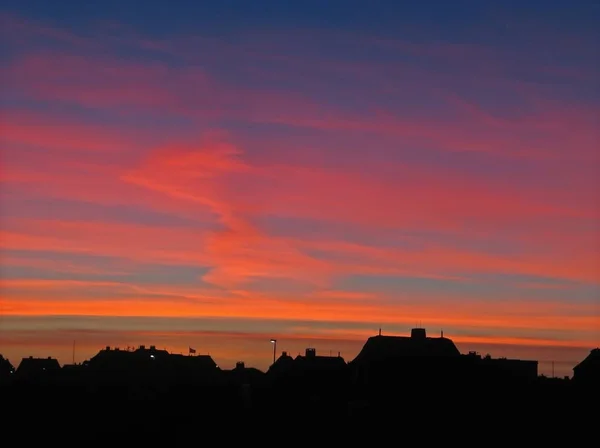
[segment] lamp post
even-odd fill
[[[275,339],[271,339],[270,341],[273,345],[273,364],[275,363],[276,359],[276,352],[277,340]]]

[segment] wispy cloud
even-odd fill
[[[523,49],[513,52],[479,43],[421,42],[323,30],[247,31],[244,39],[171,35],[157,38],[119,24],[94,23],[102,39],[4,14],[2,20],[11,50],[3,60],[0,141],[2,151],[0,237],[3,311],[13,316],[56,316],[61,315],[144,316],[244,318],[288,322],[296,318],[328,323],[329,329],[299,331],[302,338],[352,334],[342,322],[411,323],[426,316],[431,325],[498,329],[503,344],[570,345],[574,339],[587,344],[598,325],[598,307],[588,299],[600,282],[597,120],[600,108],[593,94],[594,68],[583,63],[587,49],[579,46],[567,65],[558,63],[564,49],[558,44],[555,62]],[[464,343],[491,343],[487,335],[469,333]],[[397,279],[399,287],[386,284],[383,277]],[[404,291],[406,278],[419,286]],[[370,277],[357,288],[353,278]]]

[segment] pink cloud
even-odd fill
[[[554,229],[550,222],[567,219],[592,220],[598,217],[597,210],[542,201],[533,189],[525,191],[472,178],[399,167],[397,180],[380,180],[372,176],[295,166],[258,166],[248,164],[241,150],[217,136],[208,135],[193,144],[167,146],[151,151],[141,163],[130,167],[108,166],[80,163],[77,170],[64,176],[9,170],[6,179],[14,184],[42,193],[106,204],[137,204],[156,210],[191,216],[197,208],[211,212],[224,228],[220,231],[162,229],[101,223],[47,221],[19,223],[18,229],[5,232],[5,247],[14,248],[85,251],[143,259],[147,257],[170,262],[200,262],[213,268],[204,280],[228,287],[259,277],[299,278],[322,285],[336,275],[366,272],[411,274],[425,277],[460,276],[469,272],[502,272],[543,275],[596,282],[598,269],[590,234],[561,235],[561,227]],[[417,250],[381,249],[337,241],[307,240],[292,236],[274,238],[253,224],[253,218],[265,215],[291,216],[359,225],[372,232],[382,229],[415,229],[452,234],[467,235],[466,224],[476,223],[477,233],[494,235],[510,225],[516,228],[524,221],[546,230],[545,234],[514,232],[507,240],[536,250],[518,258],[469,251],[438,242],[427,244]],[[307,255],[307,250],[331,251],[337,260],[326,262]],[[164,241],[167,247],[163,251],[151,250],[155,241]],[[67,167],[73,162],[69,159],[57,159],[57,167]],[[539,250],[551,239],[554,252]]]
[[[11,144],[32,145],[49,149],[54,152],[79,152],[80,155],[88,151],[107,153],[131,151],[143,147],[143,141],[140,141],[140,136],[132,135],[131,131],[100,126],[76,121],[52,114],[45,114],[35,113],[19,110],[2,110],[0,114],[1,118],[0,127],[1,134],[0,138],[6,146]]]
[[[566,158],[564,147],[572,148],[567,156],[595,160],[594,143],[599,136],[591,116],[597,116],[598,110],[565,111],[562,104],[556,104],[549,110],[539,109],[515,120],[496,118],[472,105],[465,108],[466,100],[456,98],[456,94],[441,91],[438,98],[445,118],[414,119],[407,115],[385,110],[366,100],[363,109],[370,113],[358,113],[325,104],[316,98],[295,93],[253,89],[218,82],[204,71],[194,67],[176,68],[157,63],[145,64],[126,62],[114,58],[41,53],[18,60],[5,71],[5,77],[17,88],[39,99],[71,102],[93,108],[139,108],[154,112],[169,113],[200,120],[240,119],[255,123],[272,123],[311,128],[319,130],[357,132],[384,135],[403,140],[405,144],[435,145],[439,149],[490,153],[502,157],[514,157],[537,160]],[[466,117],[461,118],[461,112],[468,112]],[[558,120],[549,114],[557,114]]]
[[[230,164],[233,169],[206,172],[205,167],[194,164],[194,158],[206,159],[204,146],[167,149],[152,155],[149,163],[143,164],[123,179],[176,195],[189,195],[191,199],[197,191],[207,192],[220,199],[212,203],[226,203],[239,214],[249,216],[263,213],[360,223],[383,227],[395,227],[447,230],[460,230],[466,220],[491,228],[526,220],[540,221],[566,218],[591,220],[598,217],[598,209],[547,200],[543,190],[530,189],[525,191],[509,184],[490,182],[478,175],[467,177],[433,169],[427,170],[410,166],[396,166],[397,179],[379,179],[371,175],[321,169],[307,166],[281,165],[251,166],[243,161],[239,151],[230,162],[219,161],[218,164]],[[195,173],[192,179],[185,172]],[[183,165],[189,167],[184,170],[177,168]],[[223,212],[230,215],[231,209]]]

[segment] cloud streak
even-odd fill
[[[244,42],[203,36],[148,36],[119,25],[112,38],[98,39],[13,16],[2,17],[12,39],[0,75],[3,81],[0,133],[1,154],[0,231],[2,307],[9,316],[169,316],[175,326],[185,316],[279,321],[290,331],[294,319],[328,322],[329,328],[306,330],[301,338],[353,334],[344,321],[409,325],[426,317],[431,325],[498,330],[503,344],[555,346],[592,343],[598,335],[599,308],[589,297],[600,287],[598,164],[598,103],[590,93],[594,67],[548,64],[505,49],[497,53],[485,45],[430,44],[363,35],[352,37],[353,53],[327,30],[316,34],[331,37],[321,49],[302,29],[280,35],[249,33]],[[465,343],[490,343],[488,336],[464,335]],[[261,334],[258,325],[247,333]],[[523,72],[513,72],[523,62]]]

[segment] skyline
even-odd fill
[[[61,349],[56,352],[57,340],[45,341],[36,345],[34,353],[20,359],[14,359],[15,369],[23,359],[32,358],[40,359],[53,358],[45,350],[52,347],[59,363],[65,366],[76,364],[81,365],[92,358],[99,352],[107,348],[131,351],[144,347],[165,350],[172,354],[195,356],[209,355],[213,358],[220,369],[231,370],[240,362],[249,367],[266,372],[273,363],[273,356],[278,358],[284,354],[288,354],[293,357],[304,354],[307,349],[314,350],[317,355],[325,357],[342,357],[349,363],[359,354],[367,340],[378,335],[400,337],[406,337],[406,333],[379,329],[375,332],[361,331],[339,337],[326,334],[325,338],[313,335],[309,336],[288,333],[284,339],[267,338],[267,334],[255,333],[233,332],[226,334],[221,329],[198,331],[191,326],[189,332],[131,331],[120,332],[106,328],[105,322],[97,322],[102,326],[97,333],[92,330],[81,339],[69,341],[68,336],[74,336],[75,331],[67,335],[63,333],[60,339]],[[521,356],[528,351],[517,345],[487,344],[479,342],[476,338],[470,338],[461,344],[442,330],[438,334],[426,333],[431,338],[444,337],[454,342],[462,355],[473,353],[486,357],[501,354],[495,359],[502,358],[517,359],[537,362],[539,375],[558,378],[573,376],[573,367],[582,361],[571,358],[574,356],[587,356],[590,350],[575,350],[571,347],[536,346],[534,351],[541,359]],[[199,349],[195,345],[181,346],[183,336],[201,344]],[[144,337],[154,342],[150,344],[131,344],[126,341],[139,340]],[[189,325],[199,325],[194,319],[186,319]],[[117,341],[116,345],[101,345],[108,341]],[[283,349],[273,344],[273,340],[283,344]],[[152,324],[155,329],[160,319],[155,319]],[[202,322],[202,326],[206,327],[206,322]],[[94,317],[85,316],[88,320]],[[361,340],[359,334],[364,334]],[[268,350],[264,351],[267,343]],[[412,328],[423,328],[418,326]]]
[[[82,357],[107,345],[155,345],[185,352],[189,345],[227,365],[241,360],[262,369],[271,359],[270,337],[294,354],[310,345],[351,358],[366,336],[382,331],[400,335],[419,322],[433,335],[443,330],[462,350],[574,364],[600,342],[600,150],[599,31],[595,28],[600,10],[594,3],[557,1],[527,3],[430,2],[411,7],[382,2],[331,3],[315,12],[315,2],[283,6],[272,2],[207,4],[148,2],[142,12],[129,2],[80,5],[76,2],[3,1],[1,10],[2,36],[0,243],[0,352],[10,359],[45,353],[69,362],[74,339]],[[250,352],[249,359],[236,359],[240,352]]]

